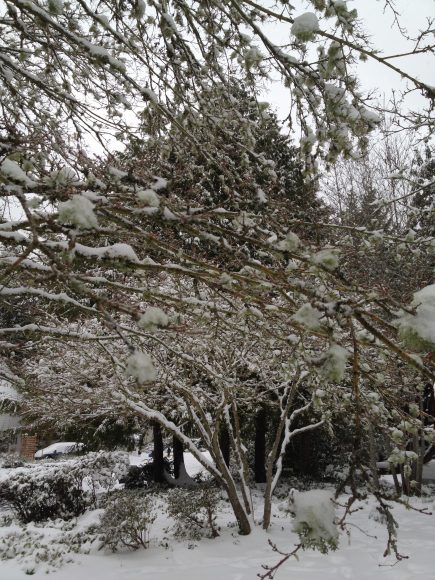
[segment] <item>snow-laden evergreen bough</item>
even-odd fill
[[[364,452],[373,427],[390,435],[395,444],[390,463],[401,465],[408,489],[418,484],[415,458],[405,449],[411,435],[420,440],[420,462],[433,432],[420,404],[421,386],[435,378],[428,352],[433,350],[433,332],[426,327],[433,310],[431,285],[417,293],[409,307],[352,275],[347,263],[355,237],[370,255],[382,236],[380,229],[331,225],[314,193],[318,163],[333,164],[340,155],[356,158],[367,148],[369,134],[380,125],[379,112],[357,87],[356,59],[373,59],[394,71],[428,99],[428,112],[401,115],[401,122],[430,132],[434,90],[369,47],[356,13],[343,2],[312,2],[312,12],[299,15],[290,4],[268,8],[251,1],[197,2],[42,2],[7,0],[0,3],[1,52],[0,189],[5,209],[0,227],[1,298],[5,306],[0,330],[2,355],[26,379],[29,416],[62,427],[75,419],[135,415],[171,431],[226,490],[242,533],[249,534],[254,524],[245,421],[266,407],[276,417],[265,462],[264,529],[271,524],[271,498],[280,478],[286,448],[299,434],[318,429],[333,430],[338,417],[351,417],[354,428],[352,458],[345,482],[358,498],[358,478],[383,501],[372,460]],[[278,75],[291,94],[290,120],[303,131],[298,150],[281,133],[268,104],[258,100],[260,85]],[[388,233],[389,246],[402,253],[429,257],[434,247],[433,231]],[[276,46],[266,32],[267,20],[288,27],[289,45]],[[229,468],[219,441],[223,431],[228,435],[235,468]],[[428,36],[424,30],[413,50],[418,55]],[[195,438],[199,437],[212,458],[203,454]]]

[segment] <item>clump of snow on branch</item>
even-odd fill
[[[157,376],[157,371],[149,354],[136,350],[127,360],[126,373],[135,379],[140,384],[149,383],[155,381]]]
[[[312,258],[313,264],[320,266],[330,271],[334,270],[338,267],[339,263],[337,252],[333,250],[329,249],[324,249],[315,254]]]
[[[312,330],[318,330],[321,326],[321,321],[322,313],[308,303],[302,306],[292,317],[294,321]]]
[[[34,183],[32,181],[16,162],[7,158],[3,160],[0,166],[0,173],[8,179],[16,183],[20,183],[27,185],[31,185]]]
[[[159,207],[160,203],[160,199],[156,192],[152,189],[140,189],[137,193],[139,200],[147,206],[152,207]]]
[[[295,18],[291,29],[291,33],[299,40],[305,42],[313,39],[316,33],[319,29],[319,23],[316,14],[311,12],[307,12]]]
[[[333,497],[330,491],[324,490],[313,490],[302,492],[293,490],[289,503],[290,510],[294,515],[293,531],[299,535],[302,544],[304,548],[319,549],[322,553],[326,553],[330,549],[336,549],[338,546],[338,530],[335,521],[335,507],[332,501]]]
[[[154,182],[151,187],[152,190],[157,191],[164,189],[168,187],[168,180],[160,176],[154,176],[155,181]]]
[[[59,203],[58,216],[59,221],[64,224],[72,224],[82,229],[87,229],[96,228],[98,224],[97,218],[94,212],[94,204],[87,198],[81,195],[74,195],[69,201]]]
[[[293,252],[297,250],[300,244],[300,240],[298,236],[293,232],[289,232],[286,236],[284,240],[279,241],[276,246],[279,250]]]
[[[346,369],[346,364],[349,357],[349,354],[347,350],[339,345],[333,344],[329,349],[324,356],[321,371],[324,378],[328,381],[338,383],[342,381],[344,377]]]
[[[145,329],[151,330],[157,327],[166,327],[169,323],[168,317],[164,311],[157,307],[149,307],[142,316],[139,321],[139,326]]]
[[[400,336],[410,348],[419,351],[429,351],[434,349],[435,343],[435,284],[432,284],[415,293],[412,304],[415,308],[415,314],[403,314],[397,321]]]

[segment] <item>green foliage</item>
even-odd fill
[[[301,522],[293,529],[298,534],[304,549],[318,550],[321,554],[326,554],[330,551],[335,551],[338,547],[338,539],[334,537],[329,537],[327,538],[319,536],[313,528],[307,522]]]
[[[174,533],[177,537],[183,537],[193,539],[199,539],[205,534],[212,538],[219,536],[218,529],[216,522],[217,514],[217,510],[220,498],[219,490],[215,487],[209,484],[201,484],[192,488],[178,488],[170,491],[167,496],[167,512],[169,516],[175,520]]]
[[[104,545],[108,547],[114,552],[123,548],[134,549],[143,548],[147,548],[149,540],[149,532],[152,525],[156,518],[152,496],[136,491],[126,491],[121,491],[112,493],[109,499],[104,513],[101,518],[100,529]]]

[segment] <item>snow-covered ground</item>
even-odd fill
[[[175,540],[168,529],[173,524],[161,511],[151,530],[150,547],[146,550],[113,554],[98,550],[97,541],[91,545],[89,554],[67,554],[64,559],[72,561],[49,573],[52,580],[167,580],[254,580],[264,564],[274,565],[281,557],[273,552],[268,542],[272,541],[283,551],[290,550],[299,539],[291,530],[293,521],[280,507],[281,499],[275,502],[272,528],[267,534],[258,526],[249,537],[239,536],[228,504],[223,500],[223,508],[219,516],[220,536],[215,539],[203,539],[199,541]],[[361,509],[351,515],[347,532],[341,532],[339,549],[326,555],[311,551],[299,553],[299,560],[290,560],[277,572],[276,579],[315,580],[373,580],[432,580],[435,576],[435,516],[421,514],[399,505],[394,507],[394,514],[400,524],[398,545],[400,553],[410,557],[395,564],[394,557],[382,558],[387,536],[385,526],[378,521],[374,498],[360,504]],[[1,580],[22,580],[29,571],[33,573],[32,562],[18,559],[0,561]],[[57,524],[48,524],[43,527],[29,526],[30,537],[34,534],[43,536],[42,540],[54,546],[60,534]],[[85,514],[78,519],[73,532],[85,531],[89,524],[98,519],[101,509]],[[413,506],[435,512],[435,496],[412,501]],[[46,577],[47,564],[39,563],[34,572],[35,577]],[[0,528],[0,538],[17,527],[11,524]],[[260,491],[254,497],[254,504],[260,505]],[[187,458],[187,470],[193,467]],[[256,517],[262,517],[259,508]],[[134,464],[140,461],[133,458]]]

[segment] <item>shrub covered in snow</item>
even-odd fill
[[[24,462],[18,455],[14,454],[10,454],[4,453],[6,454],[0,454],[0,468],[15,468],[22,467],[24,466]]]
[[[97,491],[110,489],[127,468],[126,454],[114,453],[93,453],[76,460],[64,463],[48,464],[23,470],[16,471],[7,479],[0,483],[0,501],[12,507],[19,520],[24,523],[42,521],[55,518],[68,519],[82,514],[89,505],[96,505]],[[90,491],[85,491],[85,486]]]
[[[112,493],[109,499],[105,510],[101,518],[100,527],[100,532],[102,535],[103,544],[108,547],[113,551],[117,551],[121,548],[137,549],[141,547],[146,548],[149,540],[149,532],[152,525],[156,518],[152,496],[138,491],[123,491]]]
[[[133,465],[129,467],[127,473],[120,482],[124,484],[125,489],[132,489],[149,488],[155,485],[154,478],[154,465],[152,460],[143,465],[137,466]],[[171,475],[172,467],[171,463],[165,456],[163,460],[164,470]],[[159,484],[160,487],[163,484]]]
[[[289,507],[291,512],[294,516],[293,530],[298,534],[303,548],[317,549],[322,553],[326,553],[330,550],[335,550],[338,546],[338,531],[335,522],[335,509],[332,499],[332,495],[329,491],[323,490],[313,490],[302,492],[294,490],[290,498]]]
[[[211,484],[203,484],[190,488],[179,488],[169,491],[167,498],[167,514],[176,521],[173,530],[175,536],[193,539],[198,539],[206,534],[213,538],[219,536],[217,524],[216,523],[217,513],[220,497],[219,490]]]
[[[32,575],[37,571],[48,573],[53,572],[64,564],[72,560],[72,554],[89,554],[92,544],[98,539],[97,526],[97,519],[100,509],[87,514],[78,520],[71,520],[67,522],[62,520],[55,520],[41,524],[30,524],[10,527],[6,534],[0,536],[0,560],[15,560],[26,575]]]
[[[74,462],[75,467],[71,470],[78,475],[82,480],[89,494],[89,500],[94,507],[97,507],[98,493],[111,491],[116,483],[127,473],[129,466],[129,461],[128,454],[124,452],[103,452],[99,452],[89,453]]]
[[[82,488],[82,481],[77,475],[63,469],[59,466],[53,466],[48,469],[30,469],[13,474],[10,478],[0,484],[0,500],[10,505],[20,521],[24,523],[32,522],[38,522],[54,518],[68,519],[84,512],[87,504],[86,496]]]

